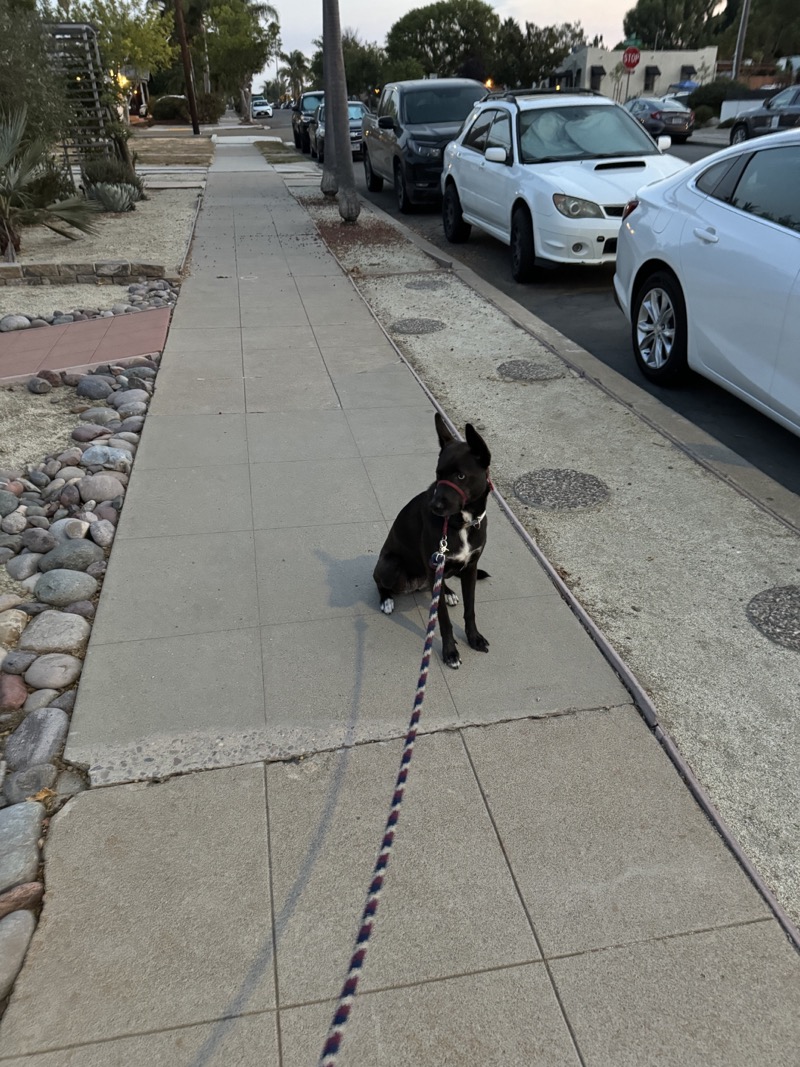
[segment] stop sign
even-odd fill
[[[626,48],[622,57],[622,64],[626,70],[631,71],[635,69],[640,60],[640,53],[639,49],[631,45],[630,47]]]

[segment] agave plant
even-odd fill
[[[127,183],[109,183],[99,182],[90,187],[91,193],[101,205],[104,211],[120,213],[136,209],[134,203],[138,198],[138,191],[135,186]]]
[[[0,111],[0,256],[7,261],[14,262],[20,249],[22,227],[32,225],[42,225],[72,240],[76,235],[60,227],[66,225],[85,233],[94,233],[93,216],[100,207],[78,196],[59,199],[47,204],[41,194],[41,183],[37,181],[49,158],[49,145],[39,140],[26,138],[27,116],[25,107],[10,112]]]

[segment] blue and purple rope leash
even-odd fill
[[[432,556],[431,565],[436,568],[427,628],[419,677],[410,720],[402,752],[399,771],[392,796],[391,807],[362,915],[355,948],[326,1039],[320,1060],[320,1067],[334,1067],[342,1042],[344,1028],[349,1018],[366,955],[368,944],[385,879],[408,774],[408,769],[412,756],[426,688],[433,641],[438,617],[438,608],[446,561],[448,521],[445,517],[439,550]]]

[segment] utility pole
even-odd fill
[[[200,135],[200,131],[195,92],[191,59],[186,32],[182,0],[174,0],[176,28],[179,40],[185,79],[186,90],[194,135]]]
[[[743,0],[740,20],[735,49],[732,66],[731,76],[734,81],[738,79],[743,60],[747,29],[750,11],[751,0]]]

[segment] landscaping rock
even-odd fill
[[[70,685],[79,677],[82,667],[82,661],[76,657],[61,653],[51,653],[37,658],[27,671],[24,677],[27,684],[32,688],[41,690],[50,689],[60,690]]]
[[[88,476],[78,483],[82,501],[92,500],[99,502],[115,499],[124,493],[124,488],[119,480],[110,473],[100,473]]]
[[[63,518],[57,520],[52,523],[49,529],[49,533],[53,536],[58,544],[66,543],[71,540],[79,539],[84,537],[88,531],[88,525],[75,518]]]
[[[58,569],[85,571],[93,563],[103,558],[103,550],[90,540],[82,539],[70,539],[41,557],[38,566],[43,573]],[[80,592],[70,598],[70,600],[83,599],[91,595],[85,592]]]
[[[38,841],[41,833],[45,810],[41,803],[35,802],[22,805],[15,805],[0,811],[0,893],[23,883],[34,881],[39,862],[39,852]]]
[[[56,538],[49,529],[32,528],[25,530],[22,534],[22,544],[29,552],[34,553],[43,554],[52,550],[58,543]]]
[[[77,695],[77,689],[72,689],[62,694],[51,702],[51,707],[60,708],[68,713],[72,713]]]
[[[12,773],[7,779],[4,785],[4,794],[9,804],[19,804],[24,802],[30,797],[34,797],[43,789],[52,789],[56,782],[58,775],[56,767],[50,763],[41,763]]]
[[[36,924],[33,914],[27,910],[17,910],[0,920],[0,999],[5,998],[10,991],[21,968]],[[0,328],[2,328],[2,320],[0,320]]]
[[[19,500],[15,494],[5,489],[0,489],[0,518],[4,518],[16,510],[19,505]]]
[[[76,388],[76,392],[78,396],[90,399],[105,399],[113,392],[113,388],[101,377],[97,375],[86,375],[80,379]]]
[[[36,764],[48,762],[60,752],[68,729],[69,721],[64,709],[48,707],[32,711],[7,739],[5,757],[10,770],[21,770]]]
[[[84,453],[81,460],[81,465],[86,467],[99,466],[112,470],[129,471],[131,466],[131,455],[127,450],[117,449],[104,444],[98,444],[90,446]]]
[[[37,657],[35,652],[27,652],[11,651],[6,654],[2,667],[4,673],[23,676],[27,670]]]
[[[0,613],[0,645],[10,649],[14,647],[28,622],[28,616],[24,611],[17,608],[11,608]]]
[[[30,328],[30,321],[25,315],[9,314],[0,318],[0,332],[9,332],[26,329]]]
[[[38,572],[40,562],[43,557],[40,553],[33,552],[18,555],[9,560],[6,564],[6,570],[10,577],[18,582],[22,582]]]
[[[35,376],[28,380],[26,387],[29,392],[36,395],[41,395],[49,393],[52,389],[52,384],[41,377]]]
[[[41,882],[27,882],[8,890],[0,895],[0,919],[14,911],[36,908],[41,901],[44,887]]]
[[[59,612],[54,610],[45,610],[30,621],[19,640],[18,648],[23,651],[29,650],[44,654],[54,652],[64,652],[78,654],[84,652],[90,633],[90,627],[86,620],[77,615]]]
[[[22,710],[27,714],[29,712],[51,706],[51,701],[57,697],[59,691],[56,689],[49,688],[36,690],[28,695]]]
[[[34,594],[39,601],[53,606],[64,607],[78,601],[87,600],[96,594],[98,584],[96,579],[80,570],[57,568],[41,575],[34,589]]]

